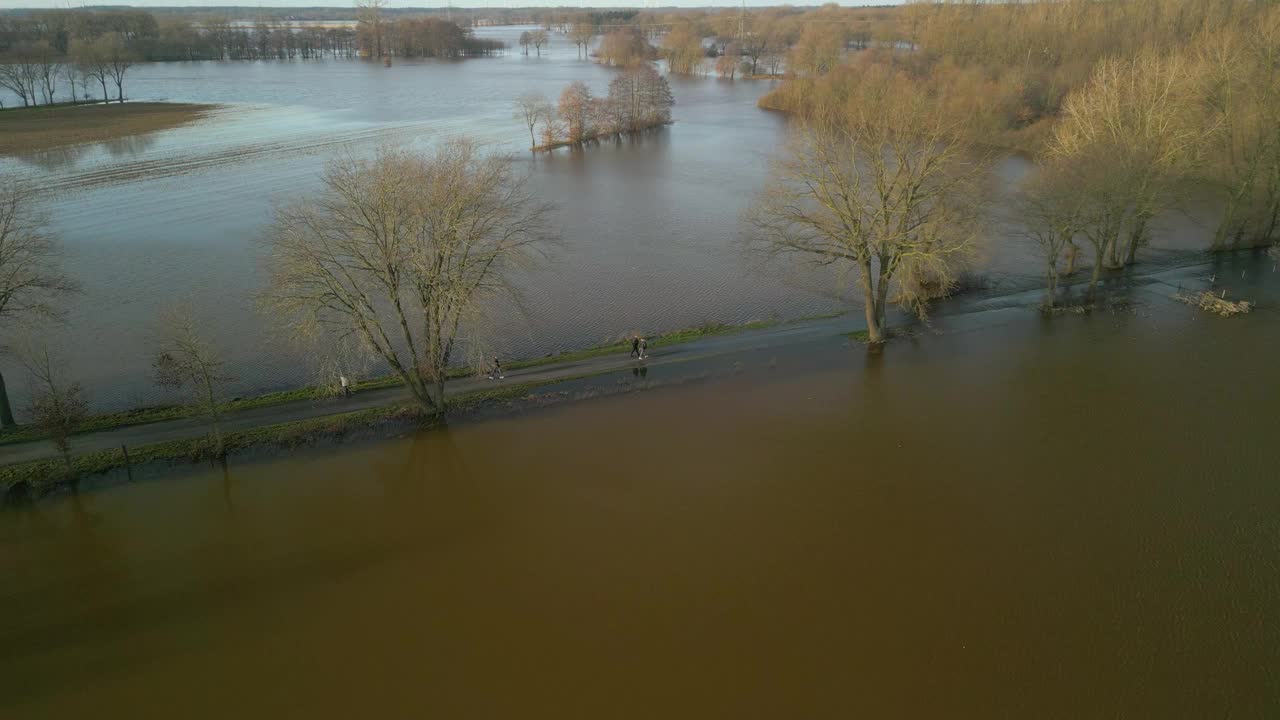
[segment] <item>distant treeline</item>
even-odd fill
[[[501,52],[506,46],[500,40],[475,38],[469,29],[465,29],[453,22],[435,17],[402,17],[389,19],[379,0],[361,6],[355,33],[359,54],[369,57],[427,57],[450,58],[483,56]]]
[[[376,37],[363,20],[353,27],[308,25],[265,19],[252,23],[212,14],[205,8],[203,14],[147,11],[134,9],[25,11],[0,14],[0,63],[17,61],[43,53],[45,47],[72,63],[78,50],[106,36],[117,37],[135,61],[310,58],[389,54],[405,57],[461,57],[490,54],[503,48],[501,41],[474,39],[469,29],[439,17],[399,16],[382,8]],[[380,54],[375,46],[377,38],[383,40]]]

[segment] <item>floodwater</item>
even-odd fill
[[[636,140],[529,158],[527,130],[512,114],[515,97],[534,90],[553,98],[573,80],[583,80],[602,95],[615,71],[576,58],[577,50],[559,34],[543,57],[505,56],[454,61],[401,61],[389,68],[360,60],[160,63],[137,66],[130,74],[126,90],[133,99],[219,103],[225,107],[201,124],[106,145],[0,160],[0,172],[17,173],[59,193],[50,210],[67,249],[69,271],[84,283],[85,293],[73,302],[63,345],[95,405],[106,408],[153,402],[160,397],[149,379],[149,339],[161,309],[179,300],[195,308],[226,355],[236,394],[285,387],[312,380],[297,351],[276,340],[250,297],[262,282],[257,241],[269,221],[272,203],[317,190],[325,162],[343,152],[366,153],[382,143],[420,147],[464,134],[511,154],[530,172],[536,193],[561,207],[553,222],[562,239],[546,264],[521,282],[520,303],[496,308],[482,329],[486,342],[507,357],[533,356],[600,343],[636,329],[654,333],[708,322],[735,322],[829,311],[836,306],[834,287],[757,274],[736,245],[739,213],[763,182],[767,156],[780,140],[785,120],[754,106],[770,83],[672,78],[676,125]],[[521,28],[491,28],[484,33],[514,42]]]
[[[945,334],[892,344],[879,356],[834,339],[716,361],[707,382],[585,402],[344,451],[319,452],[175,479],[119,485],[0,516],[0,716],[18,718],[129,717],[159,708],[184,717],[314,716],[494,718],[1193,717],[1270,717],[1280,712],[1280,496],[1274,359],[1280,355],[1276,276],[1253,265],[1218,268],[1220,277],[1247,276],[1232,296],[1253,296],[1264,308],[1228,321],[1142,296],[1132,310],[1046,319],[1016,308],[946,319]]]
[[[672,78],[676,124],[640,139],[529,158],[527,129],[512,117],[512,101],[523,92],[540,91],[553,98],[571,81],[583,80],[602,95],[614,71],[577,58],[577,49],[557,34],[541,59],[513,51],[501,57],[453,61],[396,62],[392,68],[361,61],[184,62],[140,65],[131,70],[126,87],[131,99],[218,103],[224,107],[197,125],[95,145],[0,160],[0,173],[20,175],[51,192],[50,213],[67,250],[67,270],[84,285],[54,343],[96,409],[116,409],[170,401],[150,380],[153,331],[161,310],[177,303],[190,305],[226,360],[232,396],[281,389],[316,380],[304,353],[279,339],[251,298],[262,282],[257,241],[269,220],[273,202],[316,191],[325,162],[342,152],[364,153],[383,143],[422,147],[467,134],[515,157],[530,173],[538,195],[560,206],[554,221],[562,239],[549,262],[522,279],[519,302],[495,307],[468,335],[506,357],[528,357],[593,345],[636,330],[652,334],[709,322],[738,323],[770,317],[790,318],[848,307],[851,281],[802,268],[761,267],[741,251],[739,215],[765,181],[768,158],[785,136],[785,118],[755,107],[770,81],[723,81],[713,78]],[[1000,240],[984,262],[986,267],[1033,283],[1040,275],[1031,247]],[[1180,220],[1159,234],[1161,246],[1196,246],[1205,232]],[[0,359],[17,406],[23,406],[25,376],[12,359]],[[1025,171],[1025,162],[1011,157],[1000,166],[1000,176],[1011,181]],[[482,34],[514,43],[521,28],[486,28]]]

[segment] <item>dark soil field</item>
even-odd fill
[[[182,126],[200,119],[216,106],[198,104],[137,102],[105,105],[74,105],[13,109],[0,112],[0,155],[13,155],[74,145],[100,142]]]

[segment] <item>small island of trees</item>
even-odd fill
[[[543,94],[529,93],[516,99],[515,116],[526,124],[530,133],[531,149],[543,151],[644,132],[670,123],[674,101],[668,82],[650,61],[633,61],[610,82],[608,95],[603,98],[595,97],[584,82],[576,81],[566,87],[554,106]],[[541,130],[541,144],[538,140],[539,126]]]

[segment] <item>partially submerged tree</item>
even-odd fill
[[[574,42],[578,50],[580,57],[586,57],[588,51],[591,43],[596,34],[595,26],[591,22],[581,21],[574,24],[571,28],[568,34],[570,39]]]
[[[534,92],[528,92],[519,96],[515,102],[514,116],[523,121],[529,130],[531,138],[531,148],[537,147],[537,142],[535,132],[536,126],[541,122],[546,122],[554,112],[554,108],[542,93]]]
[[[192,311],[188,308],[179,306],[165,312],[160,318],[155,356],[152,363],[154,378],[159,386],[174,389],[186,389],[208,420],[213,438],[215,455],[221,457],[226,451],[221,425],[221,389],[231,379],[222,373],[224,363],[216,349],[202,331]]]
[[[663,40],[663,53],[667,60],[670,73],[689,75],[701,74],[705,69],[706,52],[702,44],[702,38],[690,24],[680,24],[673,28]]]
[[[1035,175],[1019,192],[1014,204],[1012,222],[1020,229],[1021,235],[1035,243],[1045,263],[1046,291],[1045,306],[1051,308],[1056,306],[1060,276],[1073,272],[1076,251],[1075,238],[1080,233],[1085,222],[1087,196],[1074,185],[1076,174],[1059,165],[1045,163],[1038,167]],[[1059,264],[1065,260],[1067,264],[1065,271]]]
[[[62,255],[59,245],[50,230],[47,216],[38,210],[34,191],[16,181],[0,181],[0,326],[8,333],[14,324],[59,317],[60,312],[53,302],[60,297],[76,291],[79,286],[64,274],[61,268]],[[15,422],[3,375],[0,375],[0,427],[12,427]]]
[[[956,273],[974,249],[984,202],[978,183],[986,166],[972,157],[958,138],[957,127],[903,75],[893,74],[868,79],[848,104],[827,104],[800,118],[786,154],[774,164],[774,178],[747,216],[757,247],[772,255],[794,255],[821,266],[833,266],[856,272],[862,293],[870,342],[883,342],[890,285],[897,286],[896,300],[916,313],[923,314],[930,299],[954,285]]]
[[[535,49],[537,57],[540,57],[541,52],[541,48],[547,44],[549,40],[549,34],[544,30],[540,29],[534,31],[529,34],[529,42]]]
[[[596,53],[600,63],[614,66],[625,66],[633,62],[649,60],[653,51],[645,37],[632,29],[617,29],[604,36],[600,43]]]
[[[25,107],[39,104],[40,96],[38,90],[41,72],[40,65],[30,46],[24,45],[12,49],[0,57],[0,88],[7,89],[19,98]]]
[[[480,312],[493,295],[508,288],[509,273],[550,238],[544,228],[549,207],[534,200],[527,188],[527,178],[514,174],[508,158],[485,154],[468,139],[446,143],[428,156],[384,149],[373,160],[346,159],[331,163],[325,177],[325,189],[318,197],[279,207],[269,239],[270,287],[263,300],[297,332],[310,332],[320,326],[340,336],[354,335],[389,366],[424,412],[432,415],[445,409],[444,384],[464,320]]]
[[[47,347],[42,346],[23,353],[23,361],[31,376],[31,399],[29,411],[33,424],[48,436],[62,458],[69,477],[75,473],[71,453],[71,438],[78,430],[88,415],[88,406],[79,383],[67,381],[62,375]]]
[[[1273,7],[1244,31],[1226,30],[1208,36],[1198,43],[1198,57],[1206,73],[1206,102],[1211,122],[1216,122],[1220,128],[1211,145],[1212,154],[1208,175],[1223,199],[1223,213],[1211,247],[1217,249],[1254,245],[1263,246],[1280,242],[1280,7]]]
[[[1094,209],[1092,229],[1103,251],[1095,260],[1115,269],[1135,262],[1138,249],[1148,243],[1151,221],[1170,204],[1176,188],[1198,163],[1203,147],[1215,128],[1206,124],[1198,111],[1199,88],[1198,67],[1180,55],[1162,55],[1146,50],[1132,58],[1111,58],[1100,61],[1087,85],[1066,99],[1063,120],[1056,126],[1047,155],[1055,160],[1091,169],[1090,177],[1105,184],[1101,193],[1083,187],[1078,190],[1092,193],[1099,202]]]
[[[614,115],[615,132],[636,132],[666,124],[671,121],[671,109],[674,104],[674,99],[667,81],[651,62],[634,62],[610,81],[608,100]]]
[[[568,142],[575,144],[592,139],[595,135],[593,119],[595,100],[588,86],[583,81],[574,81],[562,91],[558,104],[558,115],[566,126]]]
[[[381,11],[387,4],[387,0],[357,0],[357,13],[358,17],[357,32],[358,41],[363,51],[369,56],[380,59],[384,53],[384,24]]]

